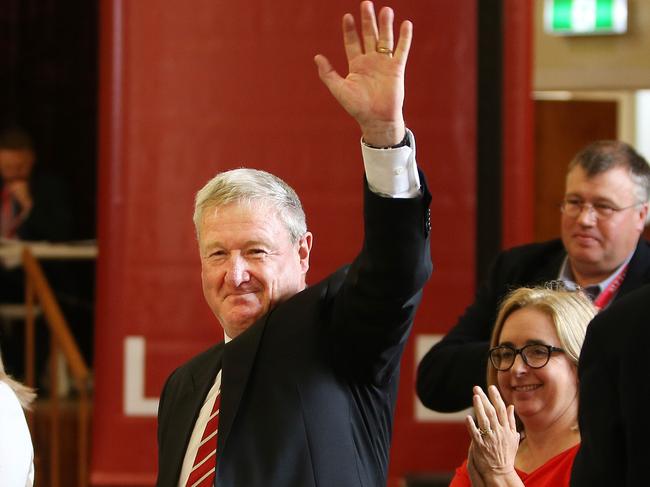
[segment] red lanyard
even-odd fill
[[[626,264],[619,272],[615,278],[597,297],[594,301],[594,305],[600,310],[604,309],[612,300],[614,296],[620,287],[626,275],[628,264]]]

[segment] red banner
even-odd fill
[[[99,245],[95,345],[95,379],[91,479],[92,485],[154,485],[157,467],[156,414],[158,395],[168,374],[185,360],[222,338],[221,329],[202,298],[197,247],[191,220],[194,194],[215,172],[243,165],[265,169],[282,177],[302,196],[310,229],[315,237],[309,281],[314,283],[354,256],[361,243],[361,199],[362,169],[357,128],[320,83],[312,59],[318,51],[327,55],[341,73],[346,69],[339,24],[345,10],[359,11],[357,2],[331,1],[218,2],[202,0],[185,3],[169,0],[104,0],[101,5],[100,100]],[[432,207],[434,276],[428,286],[415,328],[418,333],[445,332],[473,296],[474,257],[476,2],[472,0],[394,2],[398,22],[407,17],[414,22],[414,43],[407,71],[406,118],[418,141],[418,162],[427,174],[434,201]],[[395,429],[391,474],[395,478],[410,472],[453,469],[465,455],[466,435],[459,427],[417,420],[413,384],[415,351],[411,343],[406,352]]]

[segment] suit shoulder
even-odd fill
[[[639,247],[643,247],[646,251],[650,251],[650,241],[649,241],[645,238],[643,236],[639,239],[638,246]]]
[[[349,264],[345,264],[332,273],[328,275],[320,281],[308,287],[288,300],[287,303],[292,303],[294,302],[302,304],[303,300],[312,300],[315,298],[328,300],[339,291],[348,273],[350,266]]]
[[[599,314],[592,322],[608,320],[616,322],[616,326],[624,326],[626,321],[632,320],[646,322],[647,316],[648,303],[650,300],[650,284],[646,284],[630,292],[614,302],[606,309]]]
[[[630,265],[637,265],[646,268],[650,267],[650,242],[642,237],[639,241],[636,249],[632,258]]]
[[[223,342],[220,342],[214,345],[194,356],[180,367],[188,367],[192,368],[203,365],[207,362],[213,361],[215,354],[219,352],[223,348],[224,344]]]
[[[179,380],[182,381],[187,375],[191,375],[195,371],[211,370],[225,343],[221,342],[194,356],[190,359],[173,370],[166,381],[165,388],[170,384]]]
[[[528,244],[511,248],[500,253],[492,264],[492,273],[512,284],[531,284],[540,280],[546,280],[554,278],[559,270],[565,251],[561,241],[558,239],[545,242]]]
[[[560,239],[555,239],[550,241],[531,243],[510,248],[501,252],[500,257],[501,257],[511,260],[535,260],[546,257],[555,257],[564,254],[564,248]]]
[[[222,341],[217,344],[212,346],[196,355],[183,364],[179,368],[186,368],[191,370],[199,368],[199,369],[208,364],[212,363],[223,348],[224,342]]]

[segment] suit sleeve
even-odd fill
[[[613,479],[608,473],[610,465],[619,463],[619,453],[610,454],[611,447],[622,442],[623,426],[618,408],[620,394],[618,381],[619,369],[618,360],[612,350],[608,351],[605,344],[609,341],[605,331],[609,326],[608,321],[613,308],[593,319],[589,326],[581,352],[579,364],[580,397],[579,416],[579,424],[581,432],[581,446],[574,461],[571,486],[617,485],[622,475],[621,469],[622,465],[618,465],[614,483],[607,483]],[[617,337],[610,337],[616,341],[615,347],[620,348],[621,344]],[[599,483],[599,479],[605,483]]]
[[[442,412],[458,411],[471,406],[473,385],[479,385],[485,389],[488,345],[500,299],[507,288],[505,275],[509,274],[504,263],[506,259],[505,254],[501,254],[492,265],[487,279],[478,290],[474,303],[467,308],[456,324],[443,339],[431,348],[423,358],[418,367],[416,388],[418,396],[424,405],[432,409]]]
[[[648,460],[650,456],[650,427],[647,420],[647,410],[650,403],[650,386],[647,379],[648,363],[648,349],[650,342],[650,335],[647,310],[649,290],[646,285],[644,299],[636,308],[633,316],[627,318],[632,327],[626,342],[619,352],[622,356],[622,365],[619,378],[621,385],[621,416],[624,422],[625,442],[624,449],[627,453],[627,459],[624,467],[626,471],[626,485],[631,486],[643,485],[648,482]],[[608,348],[612,344],[608,342]]]
[[[647,484],[647,463],[650,456],[650,428],[647,422],[647,408],[650,401],[650,388],[647,381],[647,351],[650,338],[647,316],[647,303],[650,296],[650,286],[646,286],[619,301],[597,316],[589,325],[579,361],[580,402],[579,411],[579,423],[582,440],[580,449],[575,459],[571,480],[571,487],[616,485],[633,486]]]
[[[332,309],[332,326],[331,335],[334,347],[332,353],[339,367],[343,367],[348,376],[354,375],[360,380],[381,384],[391,379],[398,367],[400,357],[418,305],[421,299],[422,289],[432,271],[429,246],[430,218],[428,209],[431,198],[421,173],[422,194],[415,198],[386,198],[373,193],[365,183],[364,212],[364,223],[365,235],[362,251],[351,265],[341,289],[337,292]]]
[[[173,386],[174,377],[177,375],[179,369],[175,369],[167,379],[160,394],[157,416],[157,431],[158,453],[158,477],[156,483],[156,487],[162,487],[169,484],[169,478],[161,472],[168,470],[168,465],[163,466],[167,453],[168,441],[166,432],[170,427],[174,427],[174,422],[167,417],[166,399],[167,399]]]

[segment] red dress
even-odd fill
[[[569,485],[571,470],[575,456],[579,448],[579,442],[578,444],[564,451],[553,457],[544,464],[528,474],[515,468],[518,475],[526,487],[568,487]],[[461,466],[456,469],[456,473],[451,482],[449,487],[471,487],[471,482],[467,470],[467,460],[465,460]]]

